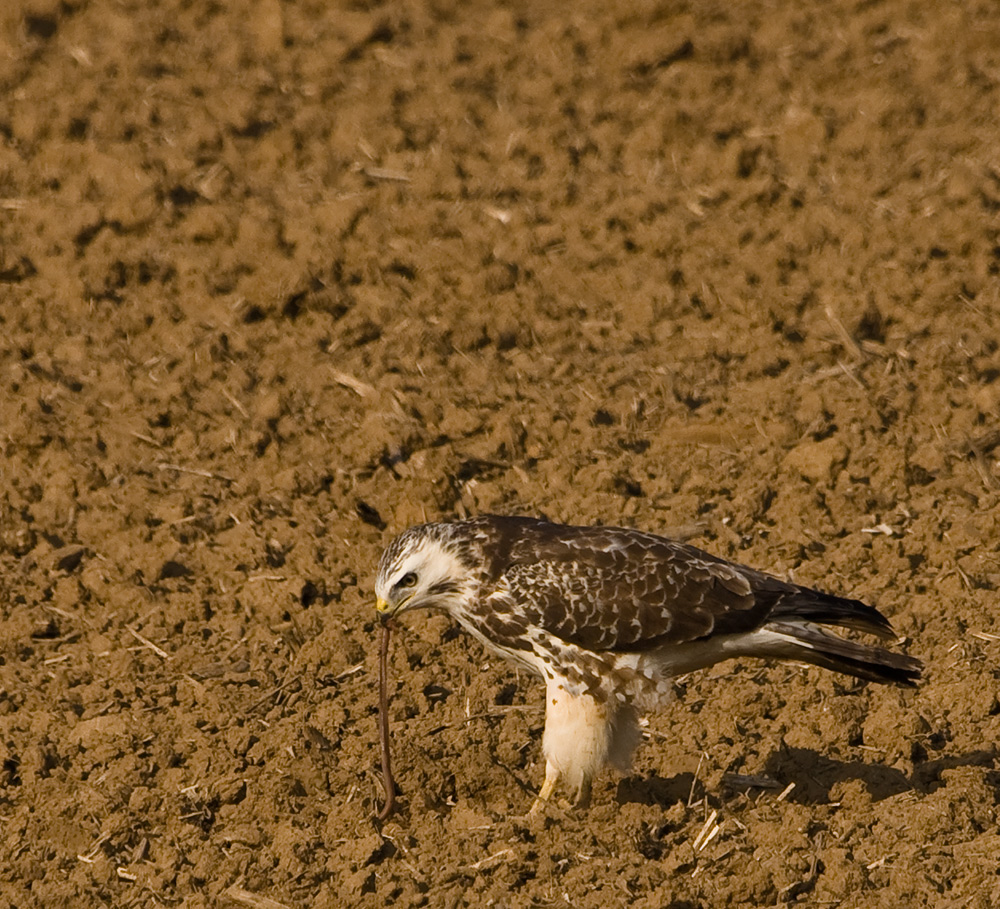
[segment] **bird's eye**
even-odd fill
[[[416,584],[417,580],[416,574],[412,572],[408,572],[401,577],[395,586],[401,589],[411,588]]]

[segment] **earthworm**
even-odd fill
[[[384,806],[378,814],[378,820],[385,821],[390,817],[395,807],[395,786],[392,774],[391,765],[387,682],[388,652],[391,628],[389,622],[381,625],[379,656],[379,724],[382,768],[386,800]]]

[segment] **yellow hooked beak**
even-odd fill
[[[392,605],[381,597],[376,597],[376,611],[379,618],[383,623],[388,621],[394,616],[406,608],[412,599],[412,595]]]

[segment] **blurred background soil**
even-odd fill
[[[600,3],[265,0],[7,0],[0,24],[0,906],[641,906],[991,907],[1000,904],[998,799],[1000,515],[1000,18],[993,0],[929,4],[906,1]],[[542,778],[540,686],[502,665],[440,617],[412,616],[392,649],[393,731],[402,810],[380,827],[372,573],[385,539],[416,520],[489,510],[671,532],[717,554],[878,604],[929,670],[917,692],[875,688],[802,667],[728,663],[680,680],[675,708],[651,718],[631,775],[601,777],[590,812],[553,816],[536,828],[521,821]]]

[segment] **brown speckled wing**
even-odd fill
[[[716,634],[730,634],[751,630],[764,622],[776,602],[797,588],[754,571],[720,560],[691,546],[634,530],[603,527],[568,527],[535,520],[507,518],[497,530],[494,568],[497,586],[517,602],[524,619],[563,640],[594,651],[638,651],[665,644],[686,642]]]

